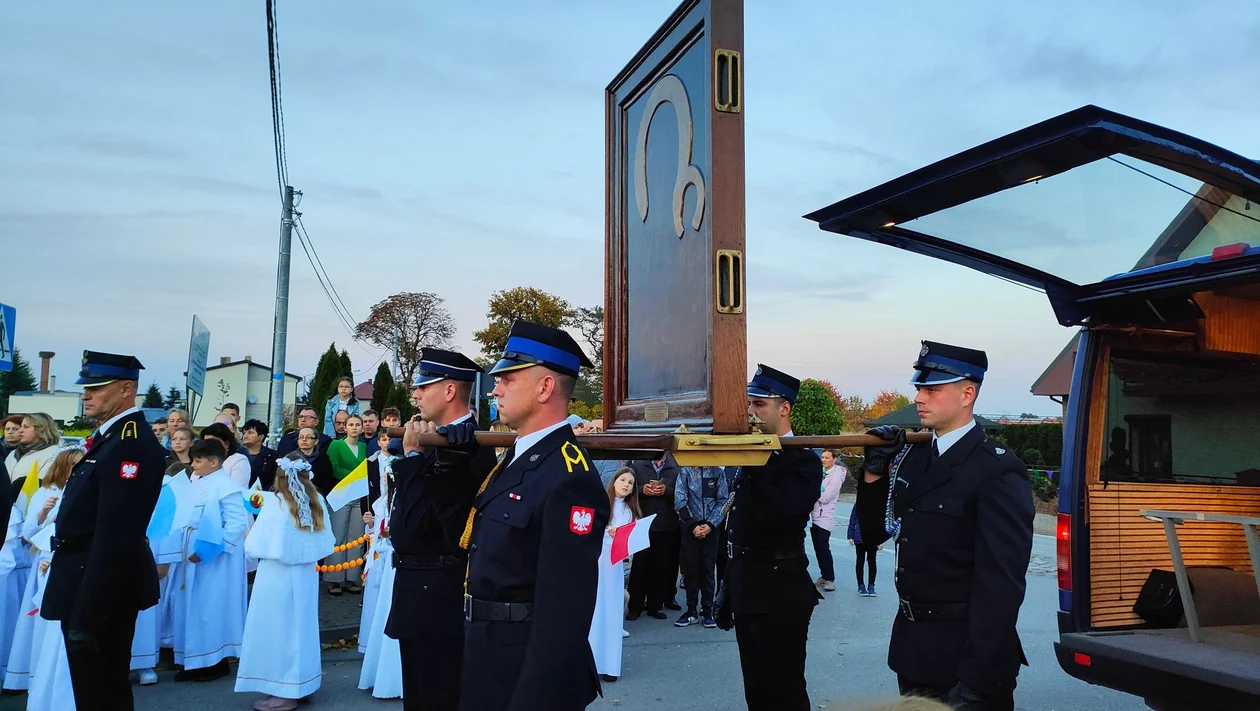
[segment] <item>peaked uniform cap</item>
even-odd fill
[[[577,377],[581,367],[594,367],[570,333],[563,330],[516,319],[512,325],[502,357],[488,372],[492,375],[539,365],[563,374]]]
[[[978,384],[982,382],[988,366],[987,356],[984,351],[924,340],[921,344],[919,357],[914,366],[916,373],[909,384],[918,385],[944,384],[966,380],[970,380]]]
[[[798,394],[800,383],[798,379],[781,371],[759,363],[753,379],[748,383],[747,394],[753,397],[761,397],[784,398],[794,405]]]
[[[413,388],[430,384],[445,379],[473,382],[481,369],[476,363],[459,352],[436,348],[426,347],[421,350],[421,359],[417,373],[412,383]]]
[[[145,367],[133,356],[106,353],[84,350],[81,369],[75,384],[87,387],[99,387],[118,380],[139,381],[140,372]]]

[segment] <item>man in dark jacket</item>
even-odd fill
[[[660,619],[668,618],[661,608],[680,609],[676,602],[676,588],[679,570],[681,540],[677,513],[675,509],[675,491],[679,468],[671,453],[667,452],[661,459],[654,461],[634,461],[630,463],[640,490],[640,506],[644,517],[655,514],[649,530],[650,547],[633,556],[628,587],[630,597],[627,612],[627,620],[637,620],[645,609],[650,617]]]
[[[164,473],[165,452],[139,409],[134,406],[141,365],[134,357],[85,351],[80,376],[84,414],[104,422],[90,438],[84,458],[75,466],[64,491],[52,544],[54,554],[41,609],[43,619],[60,621],[77,709],[133,709],[133,701],[128,675],[137,612],[158,603],[158,575],[145,534],[159,495]]]
[[[889,445],[867,449],[867,473],[892,481],[892,509],[885,517],[897,538],[896,586],[900,600],[889,646],[888,665],[897,675],[901,693],[935,697],[967,711],[1008,711],[1014,708],[1013,693],[1020,665],[1026,663],[1015,626],[1025,593],[1025,576],[1031,554],[1034,512],[1029,476],[1025,465],[997,441],[989,439],[973,419],[973,409],[988,363],[983,351],[924,341],[915,368],[916,403],[923,426],[933,429],[932,444],[905,446],[901,430],[880,428],[871,432],[889,441]]]
[[[297,440],[300,429],[304,427],[313,427],[319,435],[318,452],[322,453],[326,452],[329,445],[333,441],[331,437],[323,433],[316,410],[310,407],[303,407],[298,414],[298,428],[286,432],[280,441],[276,449],[278,457],[285,456],[298,448]]]
[[[494,392],[501,420],[518,434],[494,470],[479,483],[479,491],[460,542],[469,553],[465,603],[465,642],[459,708],[466,711],[581,711],[595,699],[600,689],[593,653],[587,638],[595,607],[603,536],[610,514],[610,500],[588,453],[578,443],[566,420],[568,404],[582,366],[592,366],[572,336],[559,329],[518,321],[513,324],[501,359],[489,372],[497,378]],[[434,476],[443,476],[443,461],[439,460]]]
[[[465,621],[463,599],[467,552],[458,544],[479,486],[495,465],[493,448],[480,448],[466,466],[449,467],[442,475],[435,474],[434,465],[439,457],[447,458],[456,453],[440,450],[424,450],[413,444],[403,459],[393,462],[394,486],[389,527],[395,573],[393,599],[406,603],[392,606],[384,633],[399,641],[402,671],[404,709],[452,711],[458,708]],[[467,424],[475,429],[476,421],[469,409],[471,391],[478,365],[458,352],[424,347],[413,392],[422,420],[433,428]],[[408,431],[422,431],[416,422]]]
[[[773,452],[765,466],[743,466],[736,482],[727,519],[728,552],[727,579],[718,598],[718,626],[727,630],[735,626],[747,705],[750,711],[804,711],[810,708],[805,678],[806,641],[810,619],[821,595],[810,579],[804,544],[807,523],[822,486],[823,472],[820,457],[808,448]],[[761,364],[748,386],[749,414],[762,420],[762,431],[780,436],[791,436],[790,416],[800,385],[796,378]]]

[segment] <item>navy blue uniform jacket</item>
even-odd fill
[[[587,637],[596,602],[599,557],[610,512],[610,500],[590,457],[577,443],[571,428],[562,425],[509,464],[505,462],[475,501],[477,510],[469,550],[468,594],[477,599],[496,602],[532,603],[531,619],[523,622],[477,621],[466,626],[460,708],[470,711],[560,711],[583,709],[598,695],[600,686]]]
[[[166,454],[142,413],[137,412],[120,419],[108,431],[98,435],[67,481],[54,531],[59,545],[53,556],[41,611],[43,619],[62,621],[64,630],[97,632],[113,613],[141,611],[157,603],[159,596],[158,576],[146,534],[163,482]]]
[[[901,598],[916,603],[968,603],[968,617],[960,620],[912,622],[899,613],[894,622],[888,657],[889,668],[914,682],[948,686],[960,681],[983,694],[1010,693],[1024,657],[1015,626],[1023,599],[1032,544],[1034,509],[1028,471],[1020,460],[976,426],[931,464],[931,445],[912,445],[897,471],[893,499],[894,513],[902,519],[897,544],[896,587]]]

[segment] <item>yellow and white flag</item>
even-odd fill
[[[350,473],[345,477],[331,490],[326,498],[331,510],[336,511],[368,495],[369,491],[367,473],[367,463],[366,458]]]
[[[21,511],[25,513],[34,494],[40,487],[40,461],[33,461],[31,468],[25,479],[20,491],[19,495],[14,505]]]

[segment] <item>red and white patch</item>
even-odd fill
[[[139,465],[135,462],[122,462],[120,472],[121,479],[130,480],[135,479],[138,474]]]
[[[588,507],[574,506],[571,511],[571,515],[569,525],[572,532],[578,535],[584,535],[592,531],[594,509]]]

